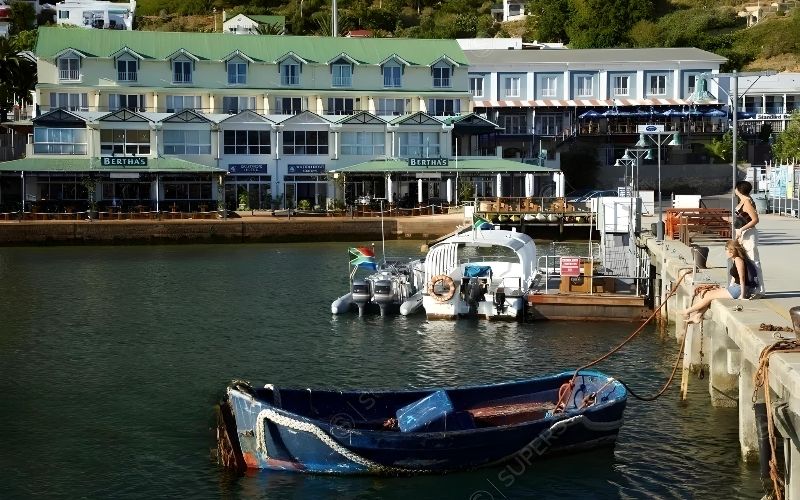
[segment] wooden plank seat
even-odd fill
[[[548,411],[555,408],[555,404],[551,402],[528,402],[504,404],[474,408],[467,410],[470,414],[478,427],[509,425],[540,419],[544,417]]]

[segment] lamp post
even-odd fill
[[[661,182],[661,148],[663,145],[680,146],[682,143],[678,132],[664,131],[664,125],[639,125],[640,139],[635,145],[643,148],[648,146],[649,141],[657,147],[658,153],[657,157],[658,161],[657,166],[658,214],[657,236],[656,238],[658,242],[663,241],[664,235],[663,212]]]
[[[639,166],[643,158],[649,160],[653,160],[652,151],[650,148],[628,148],[623,156],[615,162],[615,166],[631,166],[631,183],[630,185],[632,190],[631,197],[638,197],[638,176]]]
[[[732,144],[732,187],[731,210],[731,238],[735,233],[735,213],[736,201],[735,190],[737,181],[738,125],[737,117],[738,113],[738,78],[743,76],[748,77],[756,77],[753,84],[762,76],[771,76],[776,74],[776,71],[748,72],[738,72],[735,70],[730,73],[702,73],[697,76],[698,83],[696,91],[690,95],[688,100],[696,104],[703,104],[715,99],[705,88],[705,81],[709,79],[714,79],[726,77],[732,80],[732,94],[728,95],[732,102]]]

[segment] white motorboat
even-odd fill
[[[360,316],[364,315],[368,310],[378,308],[382,316],[399,311],[401,315],[411,314],[418,310],[422,304],[421,297],[424,273],[421,259],[393,259],[387,260],[377,267],[376,271],[360,279],[352,279],[355,273],[351,274],[351,291],[336,299],[331,305],[331,313],[336,314],[344,314],[357,307]]]
[[[523,233],[505,230],[468,230],[445,239],[431,247],[424,261],[426,290],[423,294],[423,305],[428,319],[455,319],[462,316],[475,316],[488,319],[518,319],[522,316],[529,292],[536,276],[536,247],[533,239]]]

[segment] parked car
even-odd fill
[[[580,196],[575,197],[571,198],[567,197],[567,201],[571,203],[578,202],[587,202],[594,198],[607,197],[611,197],[618,196],[617,190],[592,190],[587,193]]]

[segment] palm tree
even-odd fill
[[[258,24],[254,29],[254,33],[261,35],[284,35],[284,26],[279,23],[264,23],[262,24]]]
[[[36,84],[36,64],[27,57],[21,55],[15,40],[11,39],[0,38],[0,121],[7,121],[9,111],[16,104],[23,106],[32,102],[31,93]]]

